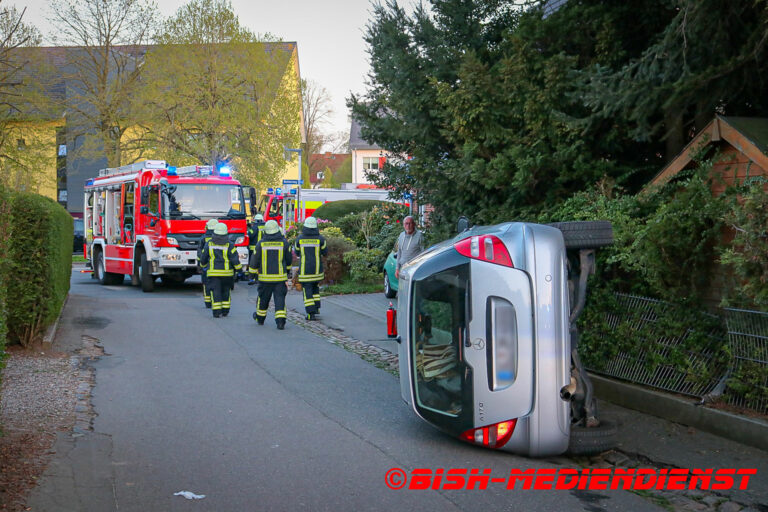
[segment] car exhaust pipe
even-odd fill
[[[577,382],[575,378],[571,375],[570,383],[567,385],[562,387],[560,391],[560,396],[562,400],[568,401],[572,400],[577,388]]]

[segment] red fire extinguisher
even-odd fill
[[[397,312],[390,301],[389,307],[386,314],[387,322],[387,334],[388,338],[397,338],[398,335],[397,330],[396,320]]]

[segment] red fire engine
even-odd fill
[[[216,171],[210,166],[192,166],[177,168],[167,165],[165,161],[145,161],[120,167],[100,170],[98,177],[88,180],[85,186],[84,221],[86,230],[85,255],[93,271],[93,276],[103,284],[120,284],[128,274],[133,285],[140,285],[144,292],[152,292],[157,276],[164,282],[179,283],[198,272],[197,251],[206,228],[205,223],[214,217],[228,226],[230,241],[237,246],[241,263],[247,264],[247,243],[245,203],[241,184],[229,176],[226,168]]]

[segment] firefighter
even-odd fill
[[[214,232],[214,228],[218,223],[218,219],[210,219],[206,224],[206,231],[201,240],[197,252],[198,262],[200,262],[205,247],[212,237]],[[206,308],[211,308],[211,297],[207,285],[207,280],[206,269],[201,267],[201,278],[203,286],[204,301]]]
[[[213,236],[204,249],[201,258],[201,265],[207,270],[207,285],[211,299],[213,314],[215,318],[222,316],[226,317],[229,313],[230,307],[231,291],[233,287],[235,271],[242,269],[236,247],[229,242],[227,225],[219,222],[215,227]]]
[[[263,231],[265,224],[263,220],[263,216],[260,214],[256,214],[253,219],[253,220],[248,229],[249,245],[249,258],[253,253],[256,245],[261,239],[263,235]]]
[[[302,286],[305,308],[308,320],[315,320],[320,306],[319,283],[323,280],[324,276],[322,257],[327,255],[327,248],[325,238],[319,233],[317,219],[309,216],[305,221],[301,233],[297,238],[294,245],[294,252],[300,259],[298,280]]]
[[[288,278],[288,273],[292,260],[290,245],[282,234],[276,221],[270,219],[264,226],[262,239],[256,244],[253,254],[249,263],[249,273],[258,276],[259,289],[256,312],[252,315],[259,325],[263,325],[266,318],[268,308],[272,295],[274,295],[275,307],[275,317],[277,329],[283,330],[286,322],[286,308],[285,301],[287,293],[286,282]]]

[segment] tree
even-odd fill
[[[365,36],[372,65],[366,95],[348,99],[354,117],[362,124],[362,137],[403,158],[389,159],[382,172],[372,177],[376,183],[401,193],[414,190],[418,200],[435,206],[434,221],[450,223],[461,213],[480,223],[533,217],[602,179],[633,188],[660,165],[657,143],[634,141],[624,120],[598,115],[583,101],[590,70],[597,67],[617,69],[644,50],[648,36],[663,28],[668,15],[663,0],[640,0],[630,5],[592,0],[565,3],[556,11],[544,16],[540,8],[523,8],[512,0],[444,0],[417,7],[410,15],[393,0],[377,5]],[[645,14],[638,21],[637,10]]]
[[[153,0],[51,0],[53,22],[58,30],[53,39],[56,43],[78,46],[66,54],[71,58],[61,70],[69,91],[62,105],[67,113],[67,128],[74,137],[82,136],[85,142],[79,150],[84,157],[96,159],[105,155],[109,166],[118,166],[127,159],[138,160],[142,155],[129,132],[135,124],[131,99],[136,92],[139,82],[141,61],[159,16]]]
[[[765,78],[768,74],[768,0],[743,2],[720,2],[716,0],[681,0],[666,8],[665,24],[649,34],[650,43],[641,53],[617,68],[599,67],[590,74],[590,88],[586,90],[587,103],[602,117],[623,117],[630,123],[632,136],[640,141],[659,137],[665,141],[666,161],[671,160],[698,130],[703,128],[716,114],[768,117],[768,101],[765,96]]]
[[[42,39],[40,32],[33,26],[22,21],[26,8],[20,12],[14,7],[3,6],[0,10],[0,185],[19,190],[39,191],[46,187],[54,189],[55,181],[53,176],[47,176],[40,170],[46,167],[46,156],[51,152],[43,131],[35,125],[41,120],[45,120],[47,112],[43,100],[45,96],[41,88],[45,74],[39,51],[31,47],[39,45]]]
[[[298,147],[300,139],[299,126],[300,97],[291,46],[267,37],[261,38],[242,27],[229,2],[222,0],[193,0],[180,8],[164,25],[156,46],[147,54],[142,73],[143,87],[134,102],[140,106],[142,139],[144,144],[176,162],[218,164],[225,161],[232,163],[240,180],[249,185],[260,187],[273,185],[286,165],[283,155],[283,146]]]
[[[319,153],[326,144],[330,137],[323,131],[327,126],[333,113],[333,109],[331,103],[330,95],[326,89],[315,81],[302,79],[301,83],[305,130],[306,132],[306,142],[304,145],[304,153],[309,162],[311,155]],[[310,171],[322,171],[322,168],[311,168]]]

